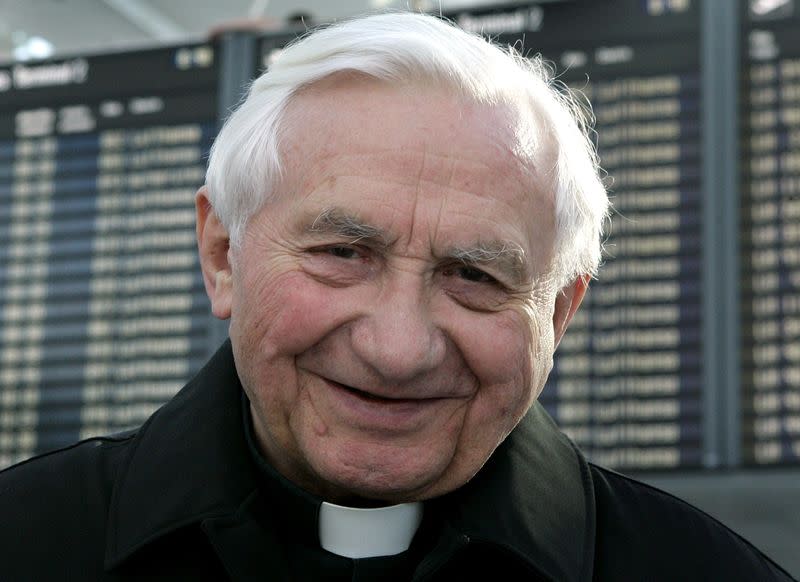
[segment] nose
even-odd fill
[[[426,295],[424,285],[420,278],[406,273],[384,288],[377,298],[351,326],[351,339],[354,351],[362,361],[388,382],[399,383],[411,380],[436,368],[444,362],[447,350],[447,342],[444,332],[434,321],[430,306],[430,298]]]

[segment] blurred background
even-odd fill
[[[182,386],[226,336],[225,326],[210,316],[194,251],[193,194],[203,181],[207,152],[220,125],[245,88],[285,44],[310,27],[371,10],[429,10],[531,56],[540,53],[554,64],[561,82],[584,93],[593,102],[597,145],[615,206],[604,268],[560,346],[553,374],[540,400],[591,459],[672,491],[722,520],[800,577],[800,243],[800,8],[795,0],[554,0],[537,2],[354,0],[228,0],[224,3],[183,0],[0,0],[0,468],[86,437],[135,427]]]
[[[0,0],[0,59],[48,57],[52,54],[65,54],[103,51],[203,39],[212,28],[224,22],[247,19],[260,20],[263,27],[279,29],[285,24],[304,16],[316,22],[326,22],[334,19],[381,9],[429,8],[431,3],[426,0],[409,3],[403,0],[350,0],[297,2],[293,0],[227,0],[223,2],[200,2],[189,0]],[[444,2],[460,8],[472,3],[467,0]]]

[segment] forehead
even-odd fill
[[[503,229],[517,237],[521,247],[535,247],[538,254],[554,238],[552,189],[546,186],[548,169],[521,157],[519,113],[510,107],[482,105],[454,95],[441,88],[423,85],[393,86],[363,77],[337,76],[304,89],[289,105],[283,126],[281,149],[284,180],[279,190],[299,201],[319,202],[320,207],[354,207],[355,214],[371,220],[369,206],[373,203],[394,208],[397,216],[406,217],[411,211],[422,214],[433,205],[439,210],[427,216],[445,230],[448,224],[466,236],[488,237]]]
[[[374,79],[348,74],[338,74],[318,82],[298,93],[287,108],[281,142],[284,162],[336,155],[346,150],[368,154],[383,151],[426,152],[430,155],[451,156],[483,166],[502,167],[512,173],[514,178],[521,178],[530,169],[517,154],[519,150],[519,114],[506,105],[488,106],[456,96],[446,89],[428,83],[392,85]]]

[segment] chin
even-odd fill
[[[327,463],[323,460],[317,471],[322,481],[330,485],[331,496],[340,499],[379,501],[389,503],[398,503],[422,500],[442,494],[448,479],[447,469],[451,464],[449,459],[422,458],[418,451],[409,450],[391,451],[380,448],[359,446],[346,448]]]

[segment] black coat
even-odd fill
[[[235,370],[228,342],[196,377],[137,431],[117,437],[95,438],[23,463],[0,474],[0,581],[102,580],[287,580],[280,536],[270,524],[254,518],[254,506],[269,507],[270,499],[257,487],[254,463],[245,443],[241,412],[241,389]],[[792,579],[750,544],[704,513],[661,491],[586,462],[573,445],[537,404],[472,481],[440,501],[447,517],[435,554],[423,560],[415,576],[418,580],[670,581],[733,581],[788,580]]]

